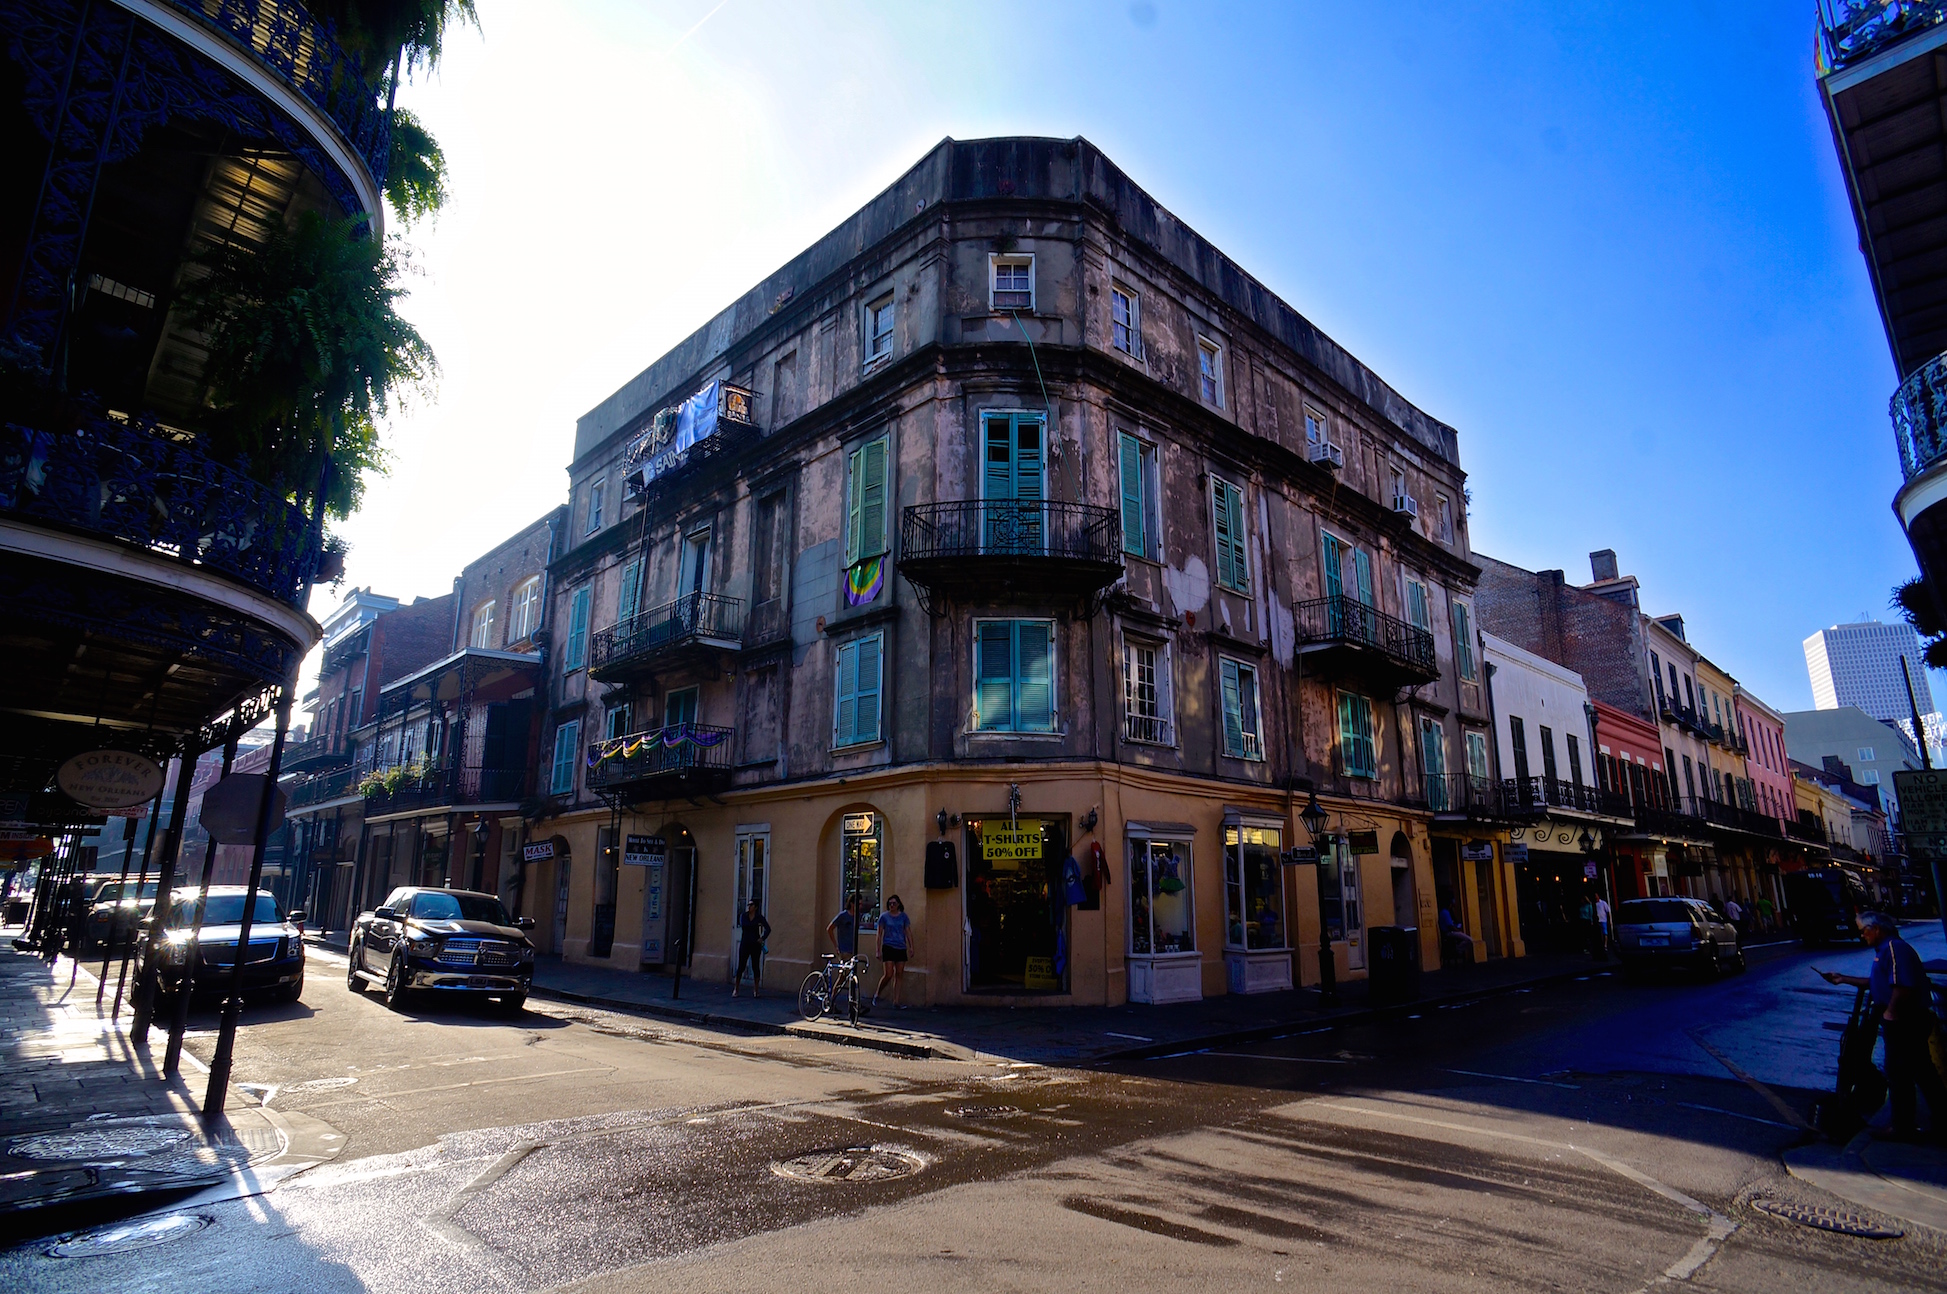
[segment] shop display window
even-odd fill
[[[1191,844],[1186,840],[1131,839],[1130,885],[1131,905],[1130,953],[1134,955],[1185,953],[1195,951]]]
[[[843,819],[840,887],[842,904],[855,894],[861,899],[860,927],[861,933],[875,929],[881,909],[882,893],[882,818],[876,813],[847,814]]]
[[[1226,925],[1228,947],[1250,949],[1285,949],[1288,945],[1280,858],[1281,834],[1277,829],[1232,825],[1225,827]]]

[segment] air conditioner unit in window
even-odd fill
[[[1392,506],[1394,513],[1410,520],[1416,520],[1419,514],[1418,502],[1409,495],[1402,494],[1394,497]]]
[[[1316,442],[1310,446],[1310,462],[1323,466],[1330,470],[1342,469],[1344,465],[1344,452],[1340,447],[1329,442]]]

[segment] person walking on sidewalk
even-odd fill
[[[1594,903],[1594,914],[1596,929],[1597,950],[1595,955],[1597,960],[1608,961],[1610,954],[1610,948],[1613,937],[1612,909],[1604,896],[1598,891]]]
[[[891,999],[895,1009],[904,1009],[905,1005],[901,1000],[904,968],[908,958],[911,921],[898,895],[887,898],[885,911],[879,919],[880,953],[883,966],[881,979],[874,991],[871,1005],[875,1008],[890,979],[892,987]]]
[[[1933,1140],[1947,1139],[1947,1087],[1932,1062],[1928,1044],[1937,1022],[1932,1009],[1931,985],[1918,953],[1898,935],[1896,922],[1884,914],[1869,911],[1858,914],[1857,923],[1863,940],[1875,953],[1870,975],[1865,977],[1820,971],[1827,982],[1866,989],[1885,1044],[1885,1066],[1892,1111],[1892,1136],[1906,1141],[1920,1138],[1914,1089],[1926,1096]]]
[[[763,949],[771,931],[771,925],[759,910],[757,900],[752,898],[740,919],[739,958],[733,983],[733,998],[738,997],[746,966],[751,968],[753,981],[752,998],[761,996],[761,978]]]

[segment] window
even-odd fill
[[[474,611],[470,644],[473,648],[488,649],[497,646],[494,635],[497,606],[496,602],[490,600],[481,604]]]
[[[1228,658],[1220,658],[1220,678],[1223,730],[1223,754],[1234,758],[1262,760],[1263,749],[1256,667]]]
[[[1203,400],[1219,408],[1223,407],[1223,390],[1221,364],[1221,349],[1216,343],[1200,338],[1198,342],[1199,386],[1200,395]]]
[[[1169,659],[1167,645],[1124,638],[1124,681],[1125,738],[1131,741],[1164,744],[1172,743]]]
[[[1370,554],[1325,531],[1322,536],[1321,550],[1324,568],[1325,592],[1329,598],[1348,598],[1364,606],[1374,606],[1373,572]],[[1335,635],[1350,633],[1361,638],[1373,633],[1373,622],[1367,618],[1355,616],[1349,623],[1344,607],[1334,602],[1328,609],[1328,626]]]
[[[1165,840],[1132,835],[1130,839],[1130,954],[1139,955],[1195,952],[1194,934],[1193,885],[1194,876],[1191,845],[1187,840]]]
[[[1686,754],[1682,758],[1682,764],[1686,795],[1694,801],[1697,797],[1697,782],[1695,777],[1693,764],[1690,756]]]
[[[1138,296],[1119,285],[1112,285],[1110,291],[1111,321],[1111,341],[1114,348],[1137,358],[1142,358]]]
[[[1158,502],[1160,494],[1156,447],[1127,432],[1118,433],[1119,456],[1118,464],[1124,552],[1158,561],[1161,557],[1160,512]]]
[[[1459,676],[1463,681],[1474,681],[1476,677],[1476,665],[1468,604],[1455,600],[1451,605],[1451,616],[1454,634],[1456,663]]]
[[[770,839],[768,830],[761,828],[740,828],[736,834],[736,900],[732,912],[740,919],[749,903],[756,902],[760,915],[767,911],[767,867]]]
[[[1874,786],[1880,784],[1880,773],[1875,769],[1868,768],[1860,771],[1859,780],[1860,785]]]
[[[1362,695],[1341,691],[1338,695],[1339,739],[1341,770],[1347,777],[1376,778],[1378,773],[1372,708],[1370,701]]]
[[[887,552],[886,524],[889,465],[889,438],[879,437],[852,450],[848,458],[847,515],[847,566]]]
[[[992,275],[990,297],[991,308],[995,311],[1023,310],[1032,312],[1034,308],[1034,262],[1032,256],[993,256],[990,261]]]
[[[1304,419],[1307,442],[1313,445],[1330,442],[1329,426],[1325,415],[1306,405],[1304,409]]]
[[[682,545],[679,552],[678,595],[684,597],[705,592],[709,586],[712,529],[705,527],[692,532],[682,538]],[[693,608],[689,614],[696,615]]]
[[[1566,741],[1571,784],[1578,786],[1583,785],[1581,752],[1577,736],[1573,734],[1567,734]]]
[[[1445,728],[1436,720],[1422,716],[1420,723],[1420,747],[1421,763],[1428,807],[1435,812],[1443,812],[1455,807],[1446,776]]]
[[[1275,828],[1231,824],[1225,828],[1226,946],[1250,949],[1280,949],[1287,946],[1283,914],[1284,884],[1280,858],[1282,833]]]
[[[585,533],[591,535],[600,530],[603,524],[604,496],[604,482],[599,479],[590,484],[587,505]]]
[[[1443,494],[1436,494],[1437,537],[1441,543],[1452,544],[1455,539],[1453,506],[1449,497]]]
[[[633,620],[639,612],[643,565],[642,558],[636,558],[623,565],[619,579],[617,598],[617,624],[625,624]]]
[[[1686,703],[1686,709],[1694,713],[1696,709],[1695,693],[1692,684],[1691,676],[1683,675],[1682,680]]]
[[[563,664],[565,672],[572,672],[585,666],[587,659],[591,591],[586,585],[575,590],[571,599],[567,642],[563,645]]]
[[[1514,775],[1518,782],[1525,786],[1530,776],[1530,767],[1524,721],[1520,716],[1510,715],[1509,722],[1511,752],[1514,769]]]
[[[1551,783],[1559,780],[1553,733],[1548,725],[1540,725],[1537,730],[1540,739],[1544,778]]]
[[[1656,652],[1652,651],[1649,653],[1650,667],[1650,674],[1659,707],[1664,703],[1664,689],[1661,672],[1661,662]]]
[[[511,598],[507,637],[509,645],[529,639],[538,627],[540,606],[540,577],[531,577],[517,586]]]
[[[1875,748],[1868,746],[1858,748],[1857,757],[1859,762],[1875,762]]]
[[[569,795],[574,792],[576,763],[579,750],[579,721],[572,721],[557,727],[551,772],[550,793],[557,795]]]
[[[975,730],[1002,732],[1054,732],[1054,656],[1053,621],[976,621],[976,688],[974,722]]]
[[[1239,593],[1249,593],[1250,587],[1246,524],[1244,510],[1244,493],[1241,487],[1213,474],[1211,478],[1213,527],[1215,535],[1218,585]]]
[[[842,903],[856,896],[860,899],[860,933],[876,928],[881,909],[884,863],[882,854],[883,824],[879,814],[868,812],[847,815],[842,819],[840,888]]]
[[[630,708],[626,701],[608,707],[605,717],[604,730],[605,738],[612,739],[627,735],[629,731]]]
[[[894,296],[889,293],[866,307],[864,324],[865,338],[865,365],[869,367],[890,357],[893,344],[894,314]]]
[[[833,747],[841,747],[881,741],[883,666],[883,634],[873,634],[839,646],[835,654],[836,670]]]
[[[1468,731],[1465,735],[1467,770],[1468,777],[1478,782],[1483,782],[1489,777],[1488,752],[1486,734],[1478,731]]]
[[[1408,579],[1405,583],[1405,596],[1404,600],[1408,623],[1421,630],[1431,632],[1430,601],[1427,586],[1416,580]]]
[[[1389,468],[1389,476],[1391,489],[1390,494],[1391,506],[1398,509],[1408,497],[1407,478],[1403,470],[1395,466]]]

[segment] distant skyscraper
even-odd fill
[[[1824,711],[1852,705],[1881,721],[1910,720],[1911,713],[1900,664],[1903,654],[1911,664],[1915,699],[1923,717],[1935,711],[1920,641],[1914,629],[1907,624],[1871,621],[1832,627],[1809,636],[1803,642],[1815,707]]]

